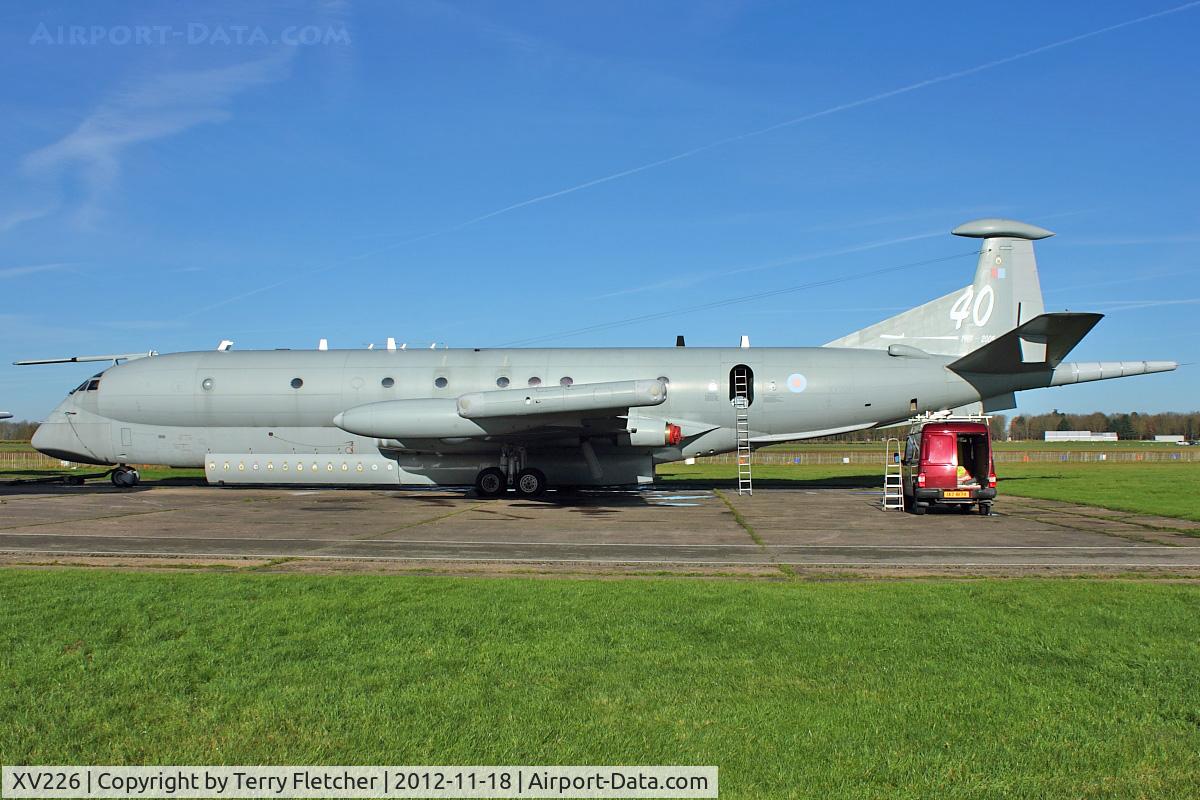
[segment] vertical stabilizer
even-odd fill
[[[1023,323],[1043,313],[1044,309],[1032,241],[1055,235],[1046,229],[1013,220],[989,218],[964,223],[952,231],[953,235],[982,239],[974,283],[930,302],[828,343],[824,346],[883,349],[895,344],[909,345],[930,353],[962,356],[986,344]]]

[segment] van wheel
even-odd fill
[[[927,506],[918,503],[914,501],[911,509],[911,513],[915,515],[924,515],[927,510]]]

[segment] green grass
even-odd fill
[[[721,767],[722,797],[1195,797],[1200,779],[1200,587],[1191,584],[1076,581],[785,583],[279,576],[236,574],[157,574],[0,570],[0,762],[132,764],[715,764]]]
[[[1200,521],[1200,462],[1152,462],[1130,463],[1108,462],[1030,462],[999,465],[999,493],[1092,505],[1143,514],[1167,516]],[[882,487],[882,472],[867,472],[863,465],[770,465],[753,468],[756,484],[767,486],[807,486]],[[658,467],[659,479],[670,482],[725,486],[736,486],[735,466],[726,464],[669,464]]]
[[[1168,516],[1200,521],[1200,462],[1157,463],[1034,463],[1004,464],[999,491],[1022,496],[1081,503],[1137,513]]]

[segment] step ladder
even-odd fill
[[[892,437],[885,440],[884,484],[883,493],[882,510],[904,510],[904,501],[901,466],[901,444],[898,438]]]
[[[749,384],[747,371],[743,369],[735,369],[733,377],[733,389],[734,396],[731,402],[735,411],[735,424],[737,465],[738,471],[738,495],[753,495],[752,479],[752,453],[748,417],[749,395]]]

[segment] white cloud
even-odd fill
[[[57,175],[74,169],[84,185],[84,196],[76,216],[85,224],[92,222],[102,209],[104,196],[119,176],[123,152],[131,146],[180,133],[200,124],[223,122],[231,117],[230,104],[234,97],[247,89],[275,82],[285,77],[295,48],[287,48],[262,59],[226,67],[170,72],[154,76],[115,94],[92,111],[73,131],[54,143],[28,154],[22,163],[28,173]]]
[[[31,274],[64,269],[70,265],[65,262],[59,262],[57,263],[51,263],[0,268],[0,279],[9,279]]]

